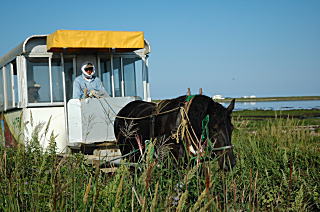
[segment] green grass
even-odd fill
[[[64,158],[54,154],[55,145],[52,138],[51,146],[48,151],[42,151],[36,138],[30,141],[30,146],[11,149],[0,147],[0,211],[127,211],[131,210],[136,211],[215,211],[220,210],[227,211],[232,210],[241,211],[245,210],[266,211],[274,210],[281,211],[320,211],[320,138],[319,133],[306,127],[304,120],[288,118],[274,118],[261,121],[243,119],[239,116],[234,116],[235,129],[233,135],[234,150],[237,157],[237,165],[231,172],[220,171],[215,160],[180,168],[173,165],[172,161],[169,156],[159,162],[148,154],[143,164],[138,168],[131,170],[123,164],[114,174],[106,174],[88,165],[82,154],[74,154]]]
[[[286,110],[282,111],[266,110],[247,110],[235,111],[233,112],[233,116],[280,116],[278,115],[285,116],[299,116],[308,118],[309,117],[313,117],[317,116],[320,117],[320,110],[314,109],[303,109],[301,110]]]

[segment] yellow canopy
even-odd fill
[[[144,48],[144,36],[143,32],[114,31],[94,31],[72,30],[58,30],[53,33],[47,36],[47,50],[50,51],[63,48],[118,48],[139,49]]]

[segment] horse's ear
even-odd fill
[[[232,113],[233,110],[235,105],[235,99],[233,99],[227,109],[228,113]]]

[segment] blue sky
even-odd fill
[[[169,98],[185,94],[188,87],[193,93],[197,93],[199,88],[203,88],[205,94],[211,96],[217,94],[225,96],[236,97],[248,95],[265,96],[277,96],[320,95],[320,0],[314,0],[219,0],[144,1],[146,0],[135,1],[131,0],[115,1],[102,0],[78,1],[57,0],[15,1],[1,0],[0,25],[1,32],[0,41],[0,52],[1,56],[24,40],[28,36],[35,34],[49,34],[58,29],[105,30],[144,31],[146,39],[151,43],[150,68],[151,94],[153,99]]]

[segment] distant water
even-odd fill
[[[235,109],[236,110],[258,110],[256,109],[263,110],[284,110],[305,109],[320,109],[320,100],[305,100],[303,101],[274,101],[254,102],[236,102]],[[227,108],[228,104],[229,103],[221,103]]]

